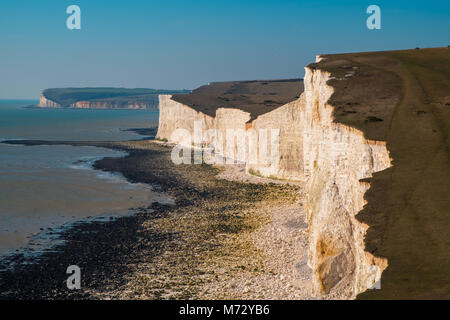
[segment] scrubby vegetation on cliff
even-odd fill
[[[260,115],[264,114],[276,109],[289,102],[296,100],[303,91],[303,83],[302,79],[283,79],[279,80],[264,80],[242,81],[218,82],[211,83],[200,87],[194,90],[188,95],[174,95],[172,99],[180,103],[188,106],[207,115],[214,117],[218,108],[224,108],[237,109],[250,113],[250,120],[254,120]]]

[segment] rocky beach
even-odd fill
[[[301,215],[291,216],[289,210],[298,212],[302,207],[303,191],[301,183],[289,183],[246,175],[237,167],[220,168],[207,165],[173,165],[170,159],[170,147],[153,140],[124,142],[75,142],[17,141],[9,142],[30,145],[68,144],[77,146],[86,145],[110,148],[127,152],[128,156],[121,158],[105,158],[93,164],[96,169],[111,172],[119,172],[130,181],[149,184],[155,190],[170,195],[176,204],[149,203],[147,207],[138,208],[135,215],[116,218],[109,221],[81,222],[59,235],[65,242],[31,261],[19,253],[13,257],[15,268],[0,273],[0,298],[5,299],[200,299],[310,299],[310,270],[307,264],[307,227]],[[81,291],[70,291],[66,285],[66,267],[75,264],[81,268],[82,276]],[[304,251],[303,259],[297,259],[299,249]]]

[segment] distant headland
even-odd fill
[[[124,88],[100,87],[91,87],[89,88],[57,88],[45,89],[41,94],[39,103],[36,107],[47,108],[57,108],[112,109],[157,109],[159,101],[158,98],[159,94],[185,94],[191,92],[188,90],[167,90],[139,88],[132,89]]]

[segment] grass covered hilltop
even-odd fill
[[[115,88],[107,87],[103,88],[99,87],[94,87],[92,88],[57,88],[45,89],[43,92],[43,96],[47,99],[64,107],[68,107],[81,101],[88,101],[91,103],[100,103],[113,104],[117,107],[125,106],[131,104],[144,104],[156,108],[158,103],[158,94],[182,94],[189,93],[189,90],[170,90],[152,89],[138,88],[134,89],[122,88]]]
[[[278,108],[285,104],[298,99],[303,90],[303,79],[279,79],[277,80],[258,80],[244,81],[214,82],[200,87],[194,90],[189,94],[179,94],[172,97],[173,100],[188,106],[195,110],[214,117],[218,108],[238,109],[250,113],[251,120],[255,119],[259,116]]]
[[[450,120],[450,47],[440,48],[330,55],[324,55],[325,60],[309,66],[330,72],[333,78],[328,83],[336,90],[329,101],[334,107],[335,121],[355,127],[363,131],[367,139],[386,141],[393,166],[376,174],[370,179],[371,187],[364,197],[368,202],[357,218],[370,226],[366,236],[366,250],[388,259],[388,268],[382,273],[381,290],[369,290],[358,297],[368,299],[445,299],[450,297]]]

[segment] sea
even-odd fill
[[[0,257],[6,257],[21,251],[30,254],[46,251],[58,242],[55,232],[84,219],[110,219],[121,215],[134,213],[133,209],[146,205],[155,200],[161,200],[161,195],[152,191],[149,185],[128,183],[121,175],[94,170],[91,165],[98,159],[105,157],[123,157],[126,153],[103,148],[91,147],[53,146],[31,146],[11,145],[0,143]],[[136,128],[155,128],[158,123],[158,111],[143,110],[47,109],[25,107],[38,103],[38,101],[22,100],[0,100],[0,141],[18,139],[30,139],[92,141],[121,141],[144,138],[142,135],[126,130]]]

